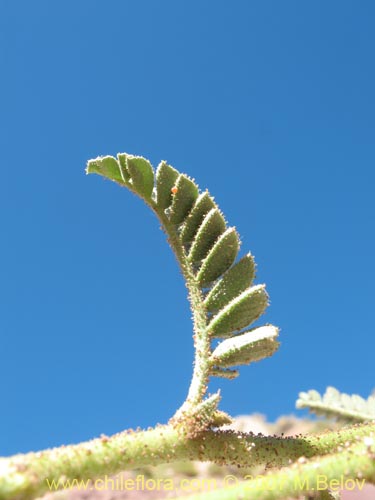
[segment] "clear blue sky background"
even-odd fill
[[[368,395],[374,386],[374,310],[375,64],[375,3],[371,1],[215,1],[137,0],[87,1],[0,0],[1,90],[0,94],[1,156],[0,209],[1,234],[0,289],[0,391],[0,455],[83,440],[137,426],[145,427],[165,422],[185,398],[190,379],[193,354],[190,315],[184,284],[156,219],[138,199],[99,176],[84,176],[85,161],[95,156],[123,152],[147,156],[155,166],[162,158],[195,178],[202,188],[209,188],[232,225],[236,225],[242,237],[242,252],[252,250],[258,263],[258,283],[266,282],[272,303],[263,320],[281,326],[281,350],[272,358],[242,369],[236,381],[214,381],[210,391],[222,387],[222,408],[234,415],[261,412],[271,420],[292,412],[299,391],[333,385],[345,392]]]

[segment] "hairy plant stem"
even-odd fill
[[[318,493],[318,498],[322,500],[331,500],[336,497],[329,492],[329,488],[338,491],[342,489],[351,489],[357,488],[362,489],[366,481],[375,484],[375,436],[372,440],[372,444],[366,443],[366,438],[359,438],[356,444],[345,443],[343,450],[314,460],[309,460],[304,457],[291,466],[265,475],[252,478],[234,479],[232,486],[212,491],[183,497],[187,500],[236,500],[240,499],[253,500],[275,500],[287,498],[299,498],[301,494],[308,492],[313,493]]]
[[[209,358],[210,354],[210,340],[207,330],[207,318],[201,290],[193,271],[192,265],[188,260],[186,253],[179,238],[176,225],[171,223],[165,213],[161,211],[154,200],[149,200],[142,197],[143,201],[150,207],[160,221],[162,229],[166,233],[168,241],[175,255],[186,283],[188,291],[188,296],[193,316],[194,342],[195,354],[193,374],[187,397],[185,401],[172,418],[174,422],[180,421],[187,414],[191,413],[203,400],[207,390],[209,378],[210,370]],[[126,184],[126,187],[137,196],[140,194],[129,184]]]
[[[49,490],[47,479],[63,486],[66,480],[86,480],[148,465],[156,465],[181,460],[197,460],[251,467],[255,465],[265,464],[269,467],[284,467],[301,457],[305,459],[335,453],[310,465],[299,464],[296,470],[306,472],[312,477],[319,471],[328,472],[328,477],[337,477],[349,469],[348,477],[357,477],[358,472],[362,470],[364,477],[375,478],[374,456],[368,453],[368,443],[375,437],[375,423],[352,426],[335,432],[328,432],[320,435],[300,436],[289,438],[255,435],[230,431],[204,431],[195,439],[191,439],[171,426],[161,426],[145,431],[125,431],[110,437],[104,436],[85,443],[0,459],[0,500],[30,500],[41,495]],[[340,458],[351,456],[351,462]],[[353,443],[360,448],[352,448],[348,448]],[[247,498],[275,498],[273,497],[252,497]],[[230,496],[224,498],[240,498],[237,496]],[[280,478],[278,471],[274,478]]]
[[[186,282],[191,309],[193,316],[195,357],[194,362],[193,374],[187,398],[181,407],[176,412],[174,419],[180,418],[187,412],[197,406],[202,402],[206,392],[208,383],[210,366],[208,361],[210,353],[210,339],[206,329],[207,323],[206,311],[204,306],[202,293],[194,273],[191,265],[188,260],[184,249],[178,237],[176,227],[169,222],[168,218],[157,209],[155,203],[149,205],[156,214],[166,232],[168,239],[170,245],[175,254]]]

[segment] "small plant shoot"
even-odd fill
[[[289,437],[238,432],[223,426],[232,423],[232,417],[220,409],[220,392],[209,393],[210,379],[215,378],[237,378],[244,366],[274,355],[279,346],[278,327],[262,322],[261,326],[253,326],[266,311],[269,301],[265,284],[256,282],[255,261],[250,251],[239,257],[240,238],[236,228],[230,225],[214,199],[207,190],[200,190],[195,180],[163,161],[154,169],[148,159],[121,152],[117,157],[104,156],[88,161],[86,174],[98,174],[139,196],[155,214],[175,255],[186,284],[193,320],[192,331],[195,353],[191,383],[185,400],[166,423],[147,430],[125,431],[113,436],[105,436],[86,442],[43,451],[0,458],[0,500],[29,500],[40,497],[49,491],[51,482],[63,485],[66,480],[91,480],[123,471],[170,463],[193,460],[246,470],[264,470],[263,483],[253,477],[212,490],[180,496],[192,500],[267,500],[295,498],[335,500],[341,495],[334,485],[375,483],[375,397],[371,396],[366,400],[356,395],[349,396],[329,387],[323,396],[314,391],[300,393],[297,408],[307,408],[319,415],[338,420],[334,426],[324,432]]]

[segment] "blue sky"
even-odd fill
[[[131,427],[147,427],[166,422],[185,398],[190,380],[193,355],[190,314],[184,284],[158,223],[142,202],[120,187],[97,176],[84,176],[88,158],[120,152],[143,155],[156,165],[163,158],[210,190],[230,223],[236,226],[242,238],[242,252],[252,251],[258,264],[257,283],[266,283],[272,302],[263,320],[280,326],[282,347],[274,357],[244,368],[236,381],[213,381],[210,390],[222,387],[222,408],[233,415],[260,412],[273,421],[280,414],[300,413],[293,408],[299,391],[332,385],[345,392],[367,396],[374,387],[374,305],[375,65],[374,3],[369,1],[246,1],[225,2],[126,0],[65,2],[0,0],[0,110],[2,169],[0,188],[1,258],[0,269],[0,388],[2,397],[0,455],[76,442]]]

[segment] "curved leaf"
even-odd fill
[[[170,222],[174,224],[181,224],[190,211],[198,195],[198,188],[190,178],[183,174],[180,174],[175,183],[176,192],[173,196],[172,204],[170,208],[169,217]]]
[[[127,168],[126,159],[128,155],[126,154],[120,154],[120,152],[117,156],[118,161],[120,166],[120,171],[124,182],[128,182],[130,178],[130,176],[129,172]]]
[[[191,262],[200,262],[207,254],[221,234],[224,233],[226,226],[224,218],[220,211],[216,208],[212,208],[207,214],[199,228],[190,250],[188,257]]]
[[[154,175],[152,167],[149,161],[142,157],[127,155],[126,160],[126,166],[130,176],[129,182],[133,187],[136,192],[146,199],[150,199],[151,197],[154,185]]]
[[[208,375],[230,378],[238,376],[238,370],[225,369],[236,364],[245,364],[270,354],[276,349],[277,343],[271,334],[267,337],[266,333],[278,331],[273,327],[264,327],[248,332],[237,333],[253,323],[264,311],[268,304],[268,298],[264,285],[251,286],[255,276],[255,262],[250,252],[235,263],[240,245],[239,237],[234,227],[228,228],[224,217],[208,191],[201,193],[194,181],[163,161],[158,165],[155,176],[151,165],[145,158],[122,153],[117,156],[118,160],[109,156],[97,158],[88,162],[87,173],[95,172],[128,187],[143,198],[160,219],[183,272],[189,292],[197,342],[196,356],[194,376],[188,398],[189,404],[211,405],[201,396],[206,392]],[[212,352],[211,342],[212,338],[225,338],[223,342]]]
[[[103,157],[98,157],[95,159],[89,161],[87,165],[86,172],[88,174],[92,173],[96,173],[121,184],[125,184],[125,182],[122,175],[121,176],[120,166],[116,159],[111,156],[105,156]]]
[[[197,276],[198,281],[201,287],[206,287],[224,273],[233,263],[237,255],[239,248],[239,240],[235,228],[229,228],[226,232],[221,235],[212,248],[203,262]]]
[[[162,161],[157,168],[156,173],[156,203],[159,208],[164,209],[168,208],[171,204],[173,199],[172,191],[171,190],[175,183],[180,173],[164,161]]]
[[[266,308],[268,304],[268,296],[263,285],[257,285],[245,291],[228,304],[215,315],[207,327],[209,334],[213,337],[231,337],[235,331],[245,328],[259,318]]]
[[[251,285],[255,276],[255,264],[252,256],[250,253],[246,255],[230,268],[223,276],[221,280],[216,283],[207,295],[204,302],[207,312],[216,312],[227,304],[233,299],[239,295]]]
[[[226,368],[251,363],[272,355],[278,348],[279,344],[276,340],[278,333],[278,329],[270,325],[253,329],[244,333],[225,340],[220,343],[213,352],[210,359],[212,364],[216,366]]]
[[[205,216],[211,209],[216,207],[215,203],[212,198],[206,190],[205,192],[200,194],[195,203],[194,206],[189,214],[186,219],[180,233],[180,238],[182,243],[185,244],[191,243],[197,232]]]

